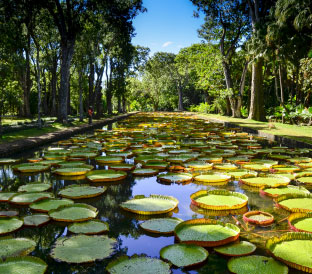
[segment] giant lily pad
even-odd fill
[[[266,247],[275,258],[294,268],[307,272],[312,273],[312,259],[311,255],[312,251],[312,234],[308,233],[300,232],[291,232],[284,234],[279,238],[275,237],[271,238],[266,242]]]
[[[146,274],[167,274],[171,273],[169,264],[159,259],[155,258],[151,258],[144,256],[139,256],[135,255],[130,258],[127,256],[122,256],[113,261],[109,263],[106,269],[110,274],[124,274],[122,273],[133,274],[143,273]]]
[[[273,188],[265,188],[260,190],[260,192],[261,194],[276,198],[277,197],[284,194],[307,194],[311,193],[305,188],[300,186],[286,185],[288,186]]]
[[[213,249],[217,252],[223,255],[236,257],[237,256],[244,256],[249,255],[255,251],[256,250],[256,246],[253,244],[249,242],[245,241],[239,241],[241,242],[237,242],[231,243],[227,245],[216,247]]]
[[[91,170],[89,169],[91,168],[81,167],[73,167],[69,168],[62,168],[56,169],[52,172],[58,175],[65,176],[71,176],[84,175]]]
[[[42,172],[47,170],[51,167],[47,165],[34,164],[30,163],[27,165],[25,165],[17,167],[17,171],[21,172],[22,173],[33,173]]]
[[[242,165],[242,168],[256,171],[269,171],[269,170],[271,166],[272,165],[267,164],[263,164],[249,163],[251,164],[246,164]]]
[[[306,176],[308,177],[303,177],[297,178],[297,180],[298,182],[308,186],[312,185],[312,177]]]
[[[0,192],[0,202],[5,202],[10,201],[8,200],[16,194],[18,193],[15,192]]]
[[[56,260],[69,263],[84,263],[93,262],[97,260],[101,260],[105,258],[110,257],[114,252],[114,245],[116,244],[116,240],[103,235],[104,236],[96,236],[80,235],[76,236],[58,238],[55,244],[51,251],[50,256]]]
[[[185,163],[182,165],[187,168],[189,168],[195,170],[211,170],[213,168],[213,164],[212,163],[208,163],[203,161],[193,161]]]
[[[312,233],[312,212],[310,213],[295,213],[291,214],[288,218],[288,223],[291,229],[297,232],[305,232]]]
[[[286,177],[276,175],[268,175],[264,177],[246,178],[242,178],[240,181],[245,184],[252,187],[259,187],[257,188],[264,187],[274,187],[285,186],[289,184],[290,183],[290,179]]]
[[[312,194],[285,194],[276,198],[276,201],[277,205],[291,212],[311,212],[312,210]]]
[[[169,165],[168,162],[162,161],[148,161],[148,162],[143,164],[142,167],[146,169],[150,169],[165,170],[168,166]]]
[[[80,234],[92,235],[93,234],[99,234],[105,232],[106,232],[109,230],[109,226],[107,222],[102,221],[98,220],[91,220],[84,222],[74,223],[68,226],[68,230],[73,233]]]
[[[56,209],[61,206],[66,205],[72,204],[75,203],[71,200],[67,199],[62,199],[48,198],[50,199],[46,199],[38,201],[34,203],[30,204],[30,208],[33,210],[40,212],[47,212],[53,209]]]
[[[15,163],[19,161],[19,159],[5,158],[1,158],[0,161],[0,165],[4,165],[11,164]]]
[[[26,238],[3,238],[5,239],[0,239],[0,256],[1,258],[5,258],[15,256],[24,256],[28,254],[34,250],[36,246],[36,242],[30,239]]]
[[[224,174],[202,174],[194,177],[194,180],[197,181],[207,183],[213,183],[228,182],[231,178],[231,176]]]
[[[196,244],[202,246],[211,247],[223,245],[234,241],[238,239],[240,232],[238,227],[230,223],[225,224],[221,222],[216,220],[206,219],[195,219],[191,220],[185,221],[176,226],[174,232],[177,239],[182,242],[189,244]]]
[[[178,200],[171,196],[168,196],[151,194],[150,197],[146,197],[143,195],[137,195],[132,199],[122,203],[120,206],[123,209],[134,213],[146,215],[159,214],[161,214],[169,212],[176,208],[178,204]]]
[[[267,212],[257,211],[249,211],[243,215],[243,219],[246,223],[247,222],[258,225],[264,226],[272,224],[274,221],[274,216]]]
[[[177,173],[169,172],[165,174],[161,174],[156,177],[161,181],[172,183],[172,182],[177,183],[184,183],[192,181],[193,175],[189,173]]]
[[[112,169],[118,171],[131,171],[135,169],[135,166],[131,164],[129,164],[123,163],[125,164],[111,164],[107,167],[110,169]]]
[[[47,268],[47,264],[44,261],[39,258],[30,256],[23,256],[21,257],[15,257],[9,258],[4,261],[0,262],[0,273],[15,274],[15,273],[32,274],[44,274]]]
[[[0,235],[3,234],[9,233],[19,229],[23,225],[23,221],[20,219],[16,217],[1,217],[0,220]]]
[[[160,251],[160,255],[162,259],[167,260],[177,267],[188,267],[196,265],[201,263],[205,261],[207,258],[209,254],[207,250],[201,246],[185,244],[174,244],[162,248]]]
[[[132,171],[132,174],[136,176],[153,176],[158,174],[159,172],[159,170],[155,169],[138,168],[137,168],[136,169]]]
[[[44,214],[35,214],[33,215],[26,216],[22,219],[24,220],[24,224],[25,226],[36,227],[43,225],[49,222],[50,221],[50,217],[48,215]]]
[[[230,259],[228,262],[228,269],[233,273],[239,274],[262,273],[272,273],[287,274],[288,272],[288,267],[276,261],[272,258],[263,256],[251,255],[253,256],[246,256],[235,258]]]
[[[92,219],[96,217],[98,213],[98,211],[96,208],[86,204],[69,204],[71,205],[67,205],[61,206],[56,209],[51,210],[48,212],[50,217],[55,220],[57,221],[68,222],[79,222],[86,221]]]
[[[45,183],[28,183],[30,184],[23,185],[18,188],[18,192],[42,192],[50,189],[51,188],[51,184]]]
[[[98,164],[102,164],[121,163],[124,161],[124,158],[119,156],[99,156],[101,157],[96,157],[95,159]]]
[[[168,234],[172,234],[174,231],[174,229],[176,226],[184,220],[180,220],[182,219],[171,217],[173,218],[163,218],[151,219],[144,222],[140,224],[140,227],[149,232],[155,233]]]
[[[59,195],[66,198],[73,199],[89,198],[98,196],[102,194],[106,191],[107,187],[95,187],[87,185],[70,185],[60,191],[59,191],[58,195]]]
[[[87,174],[87,179],[93,182],[102,182],[117,181],[125,179],[127,175],[127,173],[123,171],[107,170],[96,170],[88,173]]]
[[[201,190],[195,193],[190,196],[191,198],[192,204],[205,209],[214,210],[227,210],[238,209],[243,207],[247,205],[248,200],[247,196],[241,193],[224,190],[213,190],[211,191]]]
[[[237,169],[232,171],[228,171],[227,170],[226,175],[230,175],[233,179],[250,178],[255,177],[257,176],[257,172],[249,170],[243,169]]]
[[[28,205],[34,202],[44,199],[53,197],[53,195],[52,193],[42,192],[28,192],[24,193],[20,193],[16,194],[9,199],[9,202],[15,204],[24,205]]]

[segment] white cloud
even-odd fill
[[[174,43],[170,41],[168,41],[166,42],[161,46],[163,47],[167,47],[172,44]]]

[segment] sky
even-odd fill
[[[195,43],[199,43],[203,39],[199,39],[197,31],[204,22],[204,18],[201,14],[200,18],[194,18],[193,13],[197,8],[192,4],[190,0],[143,0],[143,6],[147,8],[147,12],[141,13],[134,19],[133,23],[136,35],[132,40],[132,44],[148,47],[152,50],[150,53],[152,56],[155,52],[162,51],[178,53],[181,48],[189,46]]]

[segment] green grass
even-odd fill
[[[263,132],[286,137],[311,144],[312,144],[312,126],[300,126],[296,125],[284,124],[277,122],[261,122],[253,120],[240,118],[235,118],[224,116],[213,114],[197,114],[201,116],[208,118],[217,119],[229,122],[234,123],[240,126],[252,128]],[[268,124],[274,125],[275,128],[270,128]]]

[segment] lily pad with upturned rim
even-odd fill
[[[136,168],[136,169],[132,171],[132,174],[136,176],[153,176],[158,174],[159,172],[159,170],[155,169],[140,168]]]
[[[47,264],[44,261],[39,258],[30,256],[23,256],[21,257],[13,257],[9,258],[4,261],[0,262],[0,273],[15,274],[15,273],[32,274],[44,274],[47,268]]]
[[[231,258],[228,262],[228,268],[232,273],[239,274],[262,273],[270,273],[287,274],[288,272],[288,267],[273,259],[273,258],[262,256],[254,255],[250,255],[252,256],[246,256],[234,258]]]
[[[9,233],[17,230],[22,227],[23,223],[24,222],[20,219],[16,217],[1,217],[0,220],[0,235]]]
[[[275,175],[268,175],[264,177],[246,178],[244,178],[240,179],[241,182],[249,186],[254,187],[260,188],[263,187],[274,187],[285,186],[289,184],[290,183],[290,179],[286,177]]]
[[[161,214],[169,212],[173,210],[177,207],[178,203],[178,200],[171,196],[169,196],[152,194],[148,197],[143,196],[145,195],[137,195],[132,199],[122,203],[120,206],[123,209],[134,213],[146,215]]]
[[[161,260],[156,258],[152,258],[145,256],[134,255],[130,258],[127,256],[122,256],[109,263],[106,268],[107,272],[111,274],[125,274],[123,273],[132,274],[136,274],[140,273],[149,274],[167,274],[171,273],[169,264]]]
[[[66,205],[73,204],[74,202],[74,201],[67,199],[63,199],[49,198],[47,199],[41,200],[34,203],[30,204],[30,208],[33,210],[40,212],[47,212],[53,209],[56,209],[61,206]]]
[[[18,193],[15,192],[0,192],[0,202],[6,202],[12,197],[16,194]]]
[[[107,189],[107,187],[97,187],[86,185],[70,185],[63,189],[58,192],[58,196],[59,195],[62,197],[72,199],[78,199],[95,197],[100,195],[104,193]]]
[[[0,255],[1,259],[14,256],[25,256],[27,255],[34,250],[36,246],[36,242],[30,239],[26,238],[2,238],[4,239],[0,239]]]
[[[135,166],[131,164],[123,163],[125,164],[111,164],[107,167],[110,169],[118,171],[131,171],[135,169]]]
[[[188,173],[177,173],[169,172],[165,174],[161,174],[156,177],[161,181],[172,183],[184,183],[192,181],[193,177],[192,174]]]
[[[288,194],[308,194],[310,193],[306,188],[299,186],[288,185],[286,186],[275,188],[264,188],[260,190],[260,192],[261,194],[269,196],[275,198],[281,195]]]
[[[279,207],[291,212],[311,212],[312,210],[312,194],[285,194],[276,198],[275,201]]]
[[[178,267],[190,267],[204,262],[207,258],[209,254],[207,250],[201,246],[185,244],[174,244],[167,246],[163,247],[160,251],[160,256],[161,258],[170,262],[174,265]]]
[[[312,233],[312,212],[308,213],[295,213],[291,214],[288,218],[288,223],[290,228],[295,231],[298,232],[303,232]]]
[[[41,192],[49,190],[51,188],[51,184],[45,183],[28,183],[30,184],[23,185],[18,188],[18,192]]]
[[[76,236],[58,238],[56,242],[51,251],[50,255],[54,260],[70,263],[88,263],[110,257],[114,253],[115,249],[114,247],[117,242],[115,239],[102,235],[101,236],[97,235],[90,236],[86,235],[74,235]]]
[[[35,227],[41,226],[49,222],[50,221],[50,217],[48,215],[44,214],[34,214],[32,215],[26,216],[23,218],[25,227],[26,226]]]
[[[59,168],[54,170],[53,173],[62,176],[73,176],[84,175],[90,171],[91,169],[89,168],[81,167],[77,166],[79,167],[63,168]]]
[[[246,222],[258,225],[264,226],[272,224],[274,221],[274,216],[267,212],[259,211],[249,211],[243,215],[243,220]]]
[[[114,164],[118,163],[122,163],[124,160],[124,158],[119,156],[99,156],[101,157],[96,157],[95,160],[98,164],[110,164],[114,163]]]
[[[231,178],[231,176],[224,174],[202,174],[194,177],[194,180],[200,182],[209,183],[213,183],[228,182]]]
[[[91,220],[84,222],[74,223],[68,226],[68,230],[73,233],[79,234],[83,234],[90,235],[103,233],[108,231],[109,230],[109,226],[108,223],[100,220]]]
[[[48,213],[51,218],[56,221],[69,222],[81,222],[93,219],[97,216],[98,212],[98,210],[94,207],[87,204],[77,203],[78,204],[73,204],[61,206],[56,209],[50,210]]]
[[[140,224],[140,227],[145,230],[152,233],[169,234],[173,234],[174,230],[174,229],[177,225],[183,221],[182,219],[172,217],[170,218],[163,218],[151,219],[144,222]]]
[[[90,171],[90,172],[86,174],[88,180],[94,182],[104,182],[117,181],[125,179],[127,177],[127,173],[123,171],[107,170],[96,170],[94,171]]]
[[[34,173],[46,171],[51,167],[47,165],[34,164],[30,163],[29,165],[25,165],[23,166],[17,167],[17,171],[21,172],[22,173]]]
[[[241,242],[237,242],[231,243],[227,245],[216,247],[213,249],[217,252],[223,255],[228,256],[236,257],[239,256],[244,256],[252,254],[256,249],[256,246],[253,244],[249,242],[245,241],[239,241]]]
[[[53,197],[53,195],[52,193],[44,192],[27,192],[23,193],[18,193],[12,196],[9,200],[10,203],[21,205],[28,205],[32,203],[40,200],[49,198]]]
[[[308,176],[304,177],[301,177],[296,179],[298,182],[308,186],[311,186],[312,184],[312,177]],[[311,172],[312,174],[312,171]]]

